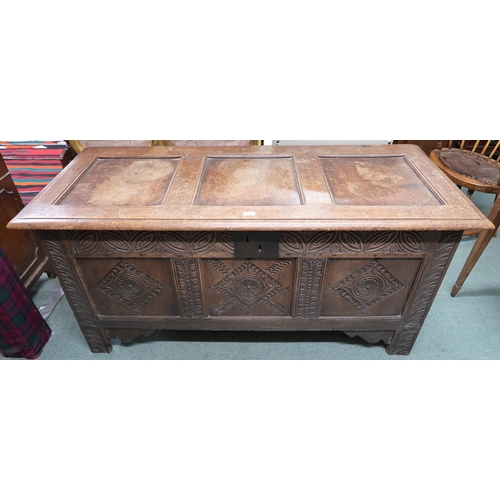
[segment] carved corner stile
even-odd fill
[[[393,339],[386,349],[389,354],[406,355],[410,353],[434,298],[444,277],[445,273],[458,246],[463,231],[449,231],[442,234],[435,252],[426,264],[417,293],[412,299],[404,316],[403,326],[395,332]]]
[[[107,353],[111,352],[112,348],[109,338],[105,332],[99,324],[92,311],[92,307],[89,302],[81,285],[77,275],[68,257],[62,242],[60,240],[57,233],[53,231],[41,231],[41,237],[42,241],[55,268],[65,294],[78,322],[81,329],[93,353]]]

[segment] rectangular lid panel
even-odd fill
[[[86,170],[84,174],[58,202],[59,205],[85,206],[153,206],[162,204],[168,192],[176,169],[179,163],[179,158],[142,159],[130,158],[98,158]]]
[[[324,172],[335,203],[340,205],[367,206],[411,206],[438,205],[442,204],[411,166],[402,156],[365,157],[359,156],[341,156],[337,157],[320,157],[319,160]]]
[[[301,205],[301,200],[293,159],[289,157],[247,157],[208,157],[205,162],[203,176],[196,199],[195,204],[203,206],[274,206]]]

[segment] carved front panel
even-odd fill
[[[93,310],[114,332],[112,336],[128,340],[141,334],[140,323],[132,318],[144,316],[149,328],[186,328],[186,320],[197,320],[192,323],[198,328],[201,320],[214,329],[253,329],[257,322],[260,329],[276,329],[288,322],[292,330],[295,321],[311,320],[312,328],[337,328],[340,320],[344,330],[374,342],[382,339],[400,352],[393,340],[393,335],[402,344],[410,334],[400,335],[401,322],[414,308],[415,287],[421,281],[430,256],[434,254],[438,235],[434,233],[393,231],[369,232],[295,232],[287,231],[280,233],[279,259],[234,259],[233,235],[229,232],[208,232],[76,231],[71,233],[67,246],[73,255],[72,259],[83,282]],[[411,329],[413,342],[419,327],[415,321]]]
[[[100,232],[78,231],[73,233],[71,247],[79,262],[100,314],[178,316],[189,318],[236,316],[290,316],[302,319],[312,319],[324,316],[401,315],[421,262],[428,249],[428,234],[421,232],[282,232],[280,239],[280,260],[235,260],[232,234],[227,232]]]
[[[78,265],[99,315],[108,315],[180,316],[180,312],[173,279],[170,259],[159,260],[151,259],[120,259],[110,258],[108,259],[78,259]]]
[[[204,280],[204,291],[210,316],[290,316],[293,292],[293,282],[295,274],[295,262],[291,260],[245,260],[205,259],[201,261]]]
[[[407,300],[409,292],[421,264],[421,259],[329,259],[327,264],[323,289],[324,298],[321,312],[321,316],[344,316],[377,315],[392,316],[401,315]]]

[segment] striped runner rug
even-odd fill
[[[62,166],[59,158],[61,154],[67,147],[65,141],[0,141],[0,152],[11,174],[13,180],[25,205],[33,199],[61,170]]]

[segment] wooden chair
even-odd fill
[[[497,197],[487,218],[495,225],[495,230],[481,232],[453,288],[451,295],[456,295],[500,224],[500,199],[498,195],[500,191],[500,140],[480,140],[470,141],[462,140],[460,141],[450,141],[445,149],[441,145],[430,153],[430,157],[439,168],[458,186],[467,188],[467,195],[470,199],[475,191],[493,194]],[[469,236],[472,233],[464,233]]]
[[[443,148],[440,140],[438,148],[430,152],[430,157],[445,174],[460,187],[468,188],[467,196],[471,197],[474,191],[497,194],[500,192],[500,173],[499,152],[500,141],[483,141],[479,140],[473,141],[449,141],[448,147]]]
[[[460,273],[452,290],[451,295],[454,297],[460,290],[463,284],[469,275],[479,258],[482,254],[500,224],[500,197],[497,197],[488,217],[494,225],[496,227],[490,231],[484,231],[480,233]]]

